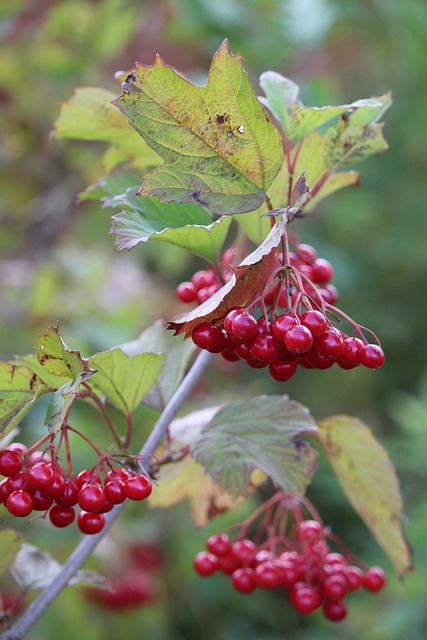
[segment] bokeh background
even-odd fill
[[[174,296],[174,286],[203,265],[172,246],[148,245],[118,256],[110,230],[110,212],[93,203],[77,206],[75,196],[102,175],[102,144],[52,140],[50,133],[61,103],[69,98],[76,86],[101,86],[120,93],[114,71],[131,69],[135,60],[151,64],[156,53],[196,82],[204,82],[212,55],[227,36],[233,52],[240,52],[255,87],[260,73],[271,68],[301,84],[303,101],[309,105],[340,104],[393,90],[394,106],[385,116],[385,135],[391,150],[362,164],[362,187],[336,194],[319,206],[312,217],[299,223],[298,234],[334,264],[341,309],[378,334],[387,354],[387,365],[381,370],[302,372],[285,387],[253,372],[229,367],[224,387],[224,370],[215,366],[189,405],[194,408],[252,394],[285,392],[309,407],[317,418],[341,412],[359,416],[370,425],[389,452],[399,474],[406,503],[407,531],[414,553],[416,569],[401,584],[392,572],[389,562],[349,506],[324,459],[309,493],[325,520],[365,562],[383,565],[390,573],[389,588],[379,595],[355,594],[350,599],[350,617],[335,627],[316,614],[308,618],[297,617],[280,594],[263,592],[247,597],[233,593],[222,575],[204,581],[192,574],[192,556],[203,547],[206,536],[245,516],[255,504],[243,505],[236,514],[216,517],[205,531],[195,530],[187,502],[162,512],[128,508],[90,565],[101,572],[116,571],[136,543],[145,555],[145,574],[152,589],[150,602],[135,609],[112,611],[90,602],[77,587],[68,589],[29,634],[29,638],[75,638],[77,619],[79,640],[141,638],[161,640],[277,640],[281,639],[422,640],[427,623],[427,515],[426,486],[427,380],[425,327],[427,311],[426,281],[427,141],[427,6],[424,0],[186,0],[2,0],[0,7],[0,95],[1,113],[0,356],[4,359],[32,351],[36,334],[58,319],[66,343],[87,355],[133,339],[157,317],[171,317],[181,309]],[[78,538],[75,531],[53,531],[48,526],[22,523],[20,528],[29,541],[51,551],[59,561],[66,558]],[[27,418],[20,438],[32,442],[42,433],[42,405]],[[76,415],[82,429],[102,437],[99,420],[84,407]],[[153,411],[140,410],[141,439],[156,417]],[[3,591],[14,587],[6,580]]]

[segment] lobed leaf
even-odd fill
[[[411,568],[411,552],[403,530],[403,505],[396,473],[386,451],[363,422],[353,417],[338,414],[318,423],[319,430],[317,436],[332,466],[343,489],[353,507],[364,521],[393,564],[400,577]]]
[[[4,362],[0,362],[0,439],[7,435],[23,418],[28,412],[39,397],[48,391],[47,387],[43,383],[41,379],[29,368],[15,364],[11,364]]]
[[[91,359],[91,364],[96,370],[96,374],[89,383],[94,390],[106,395],[108,401],[126,416],[131,415],[139,405],[144,396],[156,381],[163,363],[164,355],[152,353],[142,353],[131,356],[127,355],[121,348],[116,348],[93,355]]]
[[[58,326],[51,326],[39,335],[35,346],[39,364],[49,373],[70,380],[78,380],[82,382],[90,377],[94,371],[89,368],[89,361],[82,358],[79,351],[70,351],[61,337]]]
[[[304,493],[313,475],[317,454],[300,436],[304,433],[316,433],[316,426],[307,408],[285,396],[259,396],[240,402],[231,403],[218,411],[191,446],[191,454],[198,463],[202,464],[208,474],[221,490],[235,497],[245,495],[248,491],[252,472],[257,468],[268,475],[275,484],[286,492]]]
[[[258,100],[245,73],[240,56],[231,54],[226,40],[213,58],[206,87],[197,87],[180,76],[158,56],[152,67],[137,63],[135,71],[123,83],[123,92],[113,103],[128,117],[129,121],[151,148],[164,159],[164,164],[147,175],[139,191],[141,195],[160,196],[163,202],[188,202],[208,207],[213,213],[224,214],[240,213],[257,209],[263,202],[266,190],[279,170],[283,160],[283,151],[279,133],[269,120],[267,114]]]

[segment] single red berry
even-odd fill
[[[258,327],[257,320],[251,315],[247,312],[245,312],[235,316],[231,323],[232,335],[238,339],[244,341],[248,341],[252,339],[257,332]]]
[[[199,290],[211,286],[215,284],[215,274],[210,270],[201,270],[195,272],[190,280],[197,290]]]
[[[125,483],[118,479],[105,483],[104,488],[105,496],[108,501],[113,504],[119,504],[123,502],[126,498]]]
[[[269,589],[274,589],[278,587],[280,580],[278,572],[275,566],[272,561],[266,561],[261,563],[255,568],[254,575],[254,580],[256,585],[262,588]]]
[[[5,479],[0,482],[0,504],[5,504],[7,500],[7,498],[10,493],[8,486],[7,479]]]
[[[250,564],[255,555],[256,547],[253,541],[249,539],[244,539],[235,541],[232,546],[232,551],[233,555],[238,562],[243,565],[246,564]]]
[[[62,469],[61,470],[58,466],[55,471],[52,485],[48,488],[43,490],[43,494],[47,497],[58,500],[63,493],[66,482]]]
[[[209,552],[205,551],[200,551],[195,557],[193,563],[193,567],[196,573],[201,576],[206,577],[212,575],[218,568],[218,558],[213,554]]]
[[[248,358],[246,361],[249,367],[256,369],[259,369],[267,367],[267,363],[258,361],[253,358]]]
[[[315,520],[302,520],[299,525],[297,532],[297,536],[300,541],[309,541],[318,538],[323,535],[324,529],[321,523]]]
[[[285,314],[278,316],[272,325],[272,333],[278,342],[283,342],[286,335],[288,331],[293,327],[298,324],[298,320],[295,316],[288,314]]]
[[[214,346],[207,350],[211,353],[220,353],[226,350],[233,350],[234,346],[230,339],[228,333],[223,329],[219,329],[219,334],[218,339]]]
[[[383,569],[379,567],[373,566],[375,567],[370,567],[362,577],[362,584],[363,588],[371,592],[376,592],[381,590],[385,586],[386,582],[386,575]]]
[[[325,563],[331,565],[339,565],[346,564],[346,561],[347,562],[345,558],[341,553],[337,552],[329,552],[325,558]]]
[[[321,258],[317,258],[313,263],[312,268],[313,270],[312,281],[318,284],[328,284],[332,280],[334,273],[333,267],[330,262],[326,260]]]
[[[55,527],[59,528],[63,528],[68,526],[74,521],[75,517],[75,510],[71,507],[67,507],[58,505],[54,505],[49,512],[49,518],[51,522]]]
[[[22,470],[22,457],[21,452],[9,449],[4,449],[0,451],[0,475],[8,477],[15,475]]]
[[[53,485],[54,479],[54,472],[51,465],[45,462],[41,462],[33,464],[28,470],[27,477],[29,482],[34,488],[39,489],[49,489]]]
[[[383,350],[379,345],[373,344],[366,344],[363,348],[361,355],[361,364],[367,367],[372,369],[376,369],[380,367],[384,364],[385,360],[385,356]]]
[[[234,571],[231,577],[231,582],[234,589],[240,593],[244,594],[248,594],[252,593],[256,589],[256,585],[254,577],[254,571],[250,568],[239,568]]]
[[[22,454],[26,452],[27,451],[27,447],[25,444],[18,442],[12,442],[14,443],[9,444],[7,448],[10,450],[16,451]]]
[[[296,371],[297,367],[297,362],[286,362],[278,358],[269,365],[269,371],[270,375],[273,379],[277,381],[282,382],[286,381],[293,377]]]
[[[14,491],[21,490],[25,491],[30,494],[35,490],[31,486],[28,481],[27,475],[25,472],[21,471],[16,474],[7,478],[6,483],[7,481],[7,488],[10,494]]]
[[[316,338],[316,345],[317,351],[322,357],[337,359],[342,355],[345,347],[344,339],[341,333],[334,329],[330,329],[325,332]]]
[[[300,318],[300,321],[303,326],[307,327],[314,336],[320,335],[326,331],[329,325],[328,320],[322,312],[318,310],[309,310],[302,314]]]
[[[303,262],[309,265],[313,264],[317,258],[317,252],[315,248],[308,244],[301,243],[298,247],[296,254],[299,259]]]
[[[132,475],[128,470],[123,467],[117,467],[112,469],[111,469],[106,473],[105,478],[105,483],[112,481],[119,480],[125,483]]]
[[[285,346],[292,352],[298,354],[307,352],[311,347],[313,343],[313,335],[307,327],[303,325],[296,325],[288,330],[285,336],[284,341]]]
[[[215,326],[208,322],[203,322],[195,327],[192,334],[192,340],[199,348],[204,349],[209,349],[215,346],[219,338],[219,329]]]
[[[184,303],[190,303],[196,300],[197,293],[197,289],[192,282],[182,282],[177,286],[176,291],[177,298]]]
[[[348,586],[346,578],[339,574],[335,574],[330,576],[326,578],[322,585],[322,592],[326,599],[335,601],[342,600],[346,595],[348,591]]]
[[[220,557],[218,559],[218,569],[223,573],[227,575],[232,575],[233,572],[241,566],[235,557],[233,551],[232,553],[232,549],[226,556]]]
[[[46,511],[50,508],[53,503],[53,498],[47,497],[45,496],[44,491],[40,489],[36,489],[31,495],[33,504],[33,509],[37,511]]]
[[[206,543],[206,547],[209,552],[212,553],[218,557],[223,557],[230,553],[232,548],[232,544],[227,534],[223,533],[221,534],[215,534],[209,537]]]
[[[227,361],[232,362],[236,362],[240,359],[238,355],[237,355],[234,350],[226,349],[221,352],[221,356]]]
[[[6,502],[6,506],[9,512],[13,515],[17,517],[24,517],[28,515],[32,512],[33,508],[33,504],[31,495],[25,491],[21,490],[17,490],[10,493],[8,497]]]
[[[93,513],[85,511],[81,511],[78,516],[77,521],[78,527],[82,533],[92,535],[100,532],[105,524],[105,518],[103,514],[97,513]]]
[[[322,298],[324,302],[333,305],[337,301],[339,297],[339,293],[337,287],[331,283],[325,285],[318,289],[318,293]]]
[[[240,307],[236,307],[231,309],[227,312],[227,313],[224,318],[223,325],[224,329],[227,333],[228,334],[232,334],[232,324],[235,318],[236,318],[240,315],[245,313],[245,309],[244,309]]]
[[[71,507],[77,504],[78,500],[79,490],[77,484],[74,480],[67,480],[63,488],[61,495],[56,498],[58,504],[63,507]]]
[[[253,358],[262,362],[269,363],[277,359],[279,352],[279,347],[276,339],[270,335],[267,334],[263,335],[259,335],[251,342],[250,349]]]
[[[307,615],[310,614],[321,606],[322,602],[322,597],[318,589],[309,585],[296,588],[290,597],[291,603],[298,612],[303,615]]]
[[[95,480],[95,477],[93,477],[93,472],[89,469],[84,469],[76,476],[75,481],[79,489],[83,487],[83,485],[89,483],[93,480]]]
[[[101,509],[105,501],[105,493],[103,487],[98,483],[94,482],[92,483],[88,483],[82,486],[78,493],[78,505],[85,511],[92,512],[96,512]]]
[[[143,474],[133,476],[126,481],[125,486],[125,492],[127,497],[132,500],[138,501],[146,499],[150,495],[152,491],[152,483],[149,477]]]
[[[325,618],[333,622],[338,622],[343,620],[347,615],[347,607],[344,601],[332,601],[326,599],[323,603],[322,611]]]
[[[364,346],[363,342],[359,338],[353,337],[347,337],[344,342],[345,342],[344,350],[340,357],[341,361],[347,362],[351,364],[357,365],[361,363],[361,357]]]
[[[359,567],[351,565],[347,567],[346,575],[347,583],[349,591],[354,591],[358,589],[362,586],[362,580],[363,574]]]
[[[252,358],[252,356],[250,350],[250,344],[246,343],[242,342],[244,343],[236,343],[233,348],[233,349],[235,353],[239,358],[247,360],[248,359]]]

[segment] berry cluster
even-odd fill
[[[211,297],[215,293],[230,279],[232,272],[230,265],[233,261],[236,255],[236,247],[231,246],[222,253],[219,260],[219,269],[217,273],[213,268],[196,271],[191,278],[191,280],[182,282],[176,287],[176,295],[179,300],[184,303],[194,303],[201,304]]]
[[[114,505],[124,502],[126,498],[133,500],[142,500],[148,497],[152,490],[152,483],[148,476],[136,473],[128,467],[108,465],[108,470],[104,468],[105,460],[91,469],[84,469],[78,475],[66,474],[58,462],[48,454],[40,451],[27,452],[25,446],[16,443],[0,451],[0,474],[5,477],[0,483],[0,504],[4,504],[11,515],[18,517],[26,517],[34,511],[45,512],[54,526],[61,528],[68,526],[76,519],[75,507],[79,508],[77,524],[81,532],[87,534],[95,534],[103,529],[105,522],[105,513],[112,509]],[[101,479],[101,469],[105,473]]]
[[[200,576],[207,577],[219,572],[230,576],[232,587],[241,594],[249,594],[258,589],[283,589],[287,591],[290,604],[301,614],[307,615],[321,608],[325,619],[336,622],[343,620],[347,614],[346,595],[363,587],[366,591],[375,592],[381,590],[386,584],[385,572],[379,567],[370,567],[364,571],[350,561],[350,553],[346,556],[341,553],[331,551],[327,538],[332,536],[329,529],[317,520],[304,519],[297,521],[288,537],[270,537],[258,546],[254,541],[243,534],[233,543],[226,533],[212,535],[207,541],[205,550],[198,553],[194,560],[194,569]]]
[[[227,313],[223,320],[222,327],[211,322],[204,322],[196,326],[192,334],[192,340],[199,347],[214,353],[221,353],[222,357],[229,361],[245,360],[252,368],[263,368],[268,366],[270,375],[275,381],[287,381],[296,373],[298,365],[310,369],[326,369],[337,363],[342,369],[349,369],[362,365],[374,369],[383,365],[385,359],[383,351],[379,345],[368,343],[360,331],[361,339],[355,335],[349,336],[334,326],[323,311],[316,309],[305,310],[301,315],[294,311],[278,315],[273,321],[263,318],[257,319],[248,309],[234,308]]]

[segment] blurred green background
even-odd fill
[[[206,531],[195,531],[186,502],[165,512],[128,509],[90,565],[107,572],[130,543],[140,540],[158,544],[165,564],[152,578],[159,593],[155,603],[131,611],[110,612],[89,603],[77,588],[68,589],[30,633],[29,638],[74,638],[78,619],[80,640],[130,638],[236,640],[317,639],[416,640],[425,638],[427,558],[426,444],[427,418],[427,349],[424,342],[427,305],[425,282],[427,267],[426,183],[427,155],[427,6],[424,0],[214,0],[28,0],[3,0],[0,6],[0,91],[1,115],[0,356],[4,359],[32,351],[36,334],[58,319],[66,343],[87,355],[133,339],[157,317],[171,317],[181,309],[174,297],[174,286],[202,265],[172,246],[149,245],[118,255],[109,232],[111,212],[94,203],[77,206],[76,195],[101,175],[102,144],[57,141],[49,136],[61,102],[68,99],[76,86],[101,86],[120,93],[114,71],[131,69],[135,60],[151,64],[157,51],[169,63],[197,82],[205,80],[211,57],[226,36],[233,52],[240,52],[255,87],[260,73],[271,68],[301,84],[303,101],[308,105],[339,104],[393,90],[394,106],[386,115],[385,135],[391,150],[362,164],[362,187],[336,194],[319,206],[312,218],[299,222],[298,234],[334,264],[341,308],[378,335],[387,354],[387,365],[379,371],[333,369],[321,372],[301,371],[284,390],[311,409],[317,418],[337,413],[355,414],[369,423],[388,450],[400,475],[417,571],[400,584],[385,557],[346,502],[326,462],[322,461],[309,494],[323,517],[364,561],[383,565],[391,574],[388,590],[376,595],[357,594],[349,598],[350,614],[346,622],[333,626],[317,614],[305,619],[295,615],[281,594],[257,593],[248,598],[233,593],[223,575],[204,581],[192,574],[191,561],[210,532],[218,531],[249,512],[251,505],[243,505],[237,513],[215,518]],[[282,392],[283,386],[251,371],[230,367],[224,388],[224,368],[215,367],[190,405],[197,408],[240,396]],[[64,560],[76,541],[76,533],[23,523],[21,529],[28,540]],[[41,432],[42,406],[26,422],[22,438],[34,441]],[[84,430],[99,429],[94,413],[83,408],[76,416]],[[138,420],[148,431],[156,415],[142,409]]]

